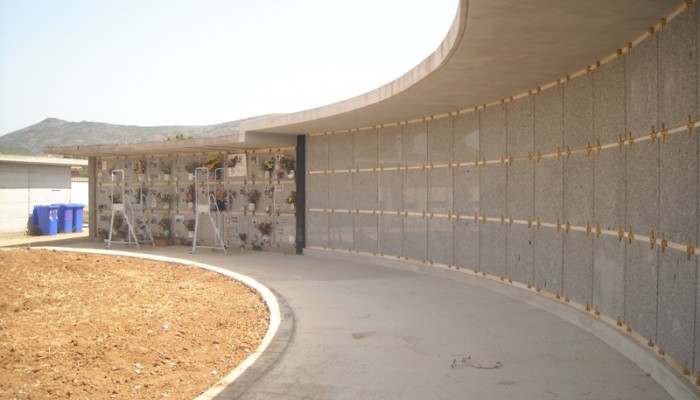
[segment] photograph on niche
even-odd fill
[[[227,160],[227,173],[229,177],[243,177],[247,176],[247,171],[246,156],[244,152],[240,154],[229,154]]]

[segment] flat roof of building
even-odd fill
[[[89,162],[85,159],[62,158],[54,157],[41,157],[17,155],[8,155],[0,154],[0,163],[19,164],[47,165],[60,166],[67,166],[71,167],[78,166],[87,166]]]

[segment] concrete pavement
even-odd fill
[[[294,256],[268,252],[251,252],[227,255],[202,249],[192,256],[185,247],[145,247],[140,250],[119,247],[112,249],[143,254],[157,254],[210,264],[250,276],[275,291],[282,300],[286,329],[279,335],[266,357],[218,398],[263,399],[469,399],[667,399],[672,397],[656,381],[627,358],[588,332],[538,307],[475,284],[423,271],[423,267],[398,268],[373,264],[356,259],[345,260],[314,255]],[[85,242],[69,245],[75,248],[101,248],[100,243]]]

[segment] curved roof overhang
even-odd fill
[[[661,20],[683,6],[682,0],[600,0],[578,1],[544,0],[460,0],[456,16],[446,37],[435,52],[410,71],[387,85],[353,98],[310,110],[247,121],[240,126],[242,133],[307,134],[362,128],[426,118],[482,106],[550,85],[606,58],[613,58],[620,48],[645,34]]]

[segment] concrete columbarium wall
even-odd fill
[[[274,171],[266,177],[259,164],[282,154],[293,160],[297,156],[294,148],[251,151],[229,154],[221,153],[168,156],[156,155],[145,157],[124,156],[118,157],[97,157],[95,164],[95,199],[96,234],[99,238],[108,237],[113,205],[111,194],[124,192],[132,204],[139,203],[136,193],[146,193],[146,199],[143,212],[137,217],[147,222],[155,239],[168,239],[172,244],[192,245],[193,234],[183,222],[196,219],[196,204],[186,196],[190,187],[204,194],[196,203],[208,204],[206,193],[214,193],[220,210],[210,213],[226,247],[234,248],[239,245],[238,234],[246,234],[246,245],[261,244],[263,237],[256,225],[261,222],[271,222],[273,226],[272,234],[266,238],[265,245],[291,247],[288,236],[295,235],[296,221],[294,205],[287,204],[287,200],[296,189],[296,176],[289,176],[276,162]],[[215,231],[207,213],[201,213],[196,242],[198,246],[220,246],[215,240]],[[206,166],[213,157],[218,157],[225,163],[233,156],[245,158],[245,169],[240,162],[237,168],[228,168],[225,164],[219,173],[196,170],[196,178],[189,170],[197,166]],[[248,200],[244,193],[250,190],[257,190],[261,196],[253,212],[248,207]],[[113,231],[113,241],[128,242],[125,229]],[[136,229],[140,241],[148,239],[144,229]],[[113,170],[124,170],[124,179],[118,172],[112,180]],[[164,230],[163,220],[169,221],[170,229]],[[143,172],[138,174],[137,165],[143,165]],[[125,203],[122,197],[119,202]]]
[[[665,350],[668,359],[700,373],[700,309],[698,255],[699,166],[699,94],[700,7],[694,6],[668,23],[662,30],[591,71],[551,87],[514,100],[444,116],[335,133],[310,134],[307,138],[307,247],[357,252],[451,267],[514,281],[601,313]]]

